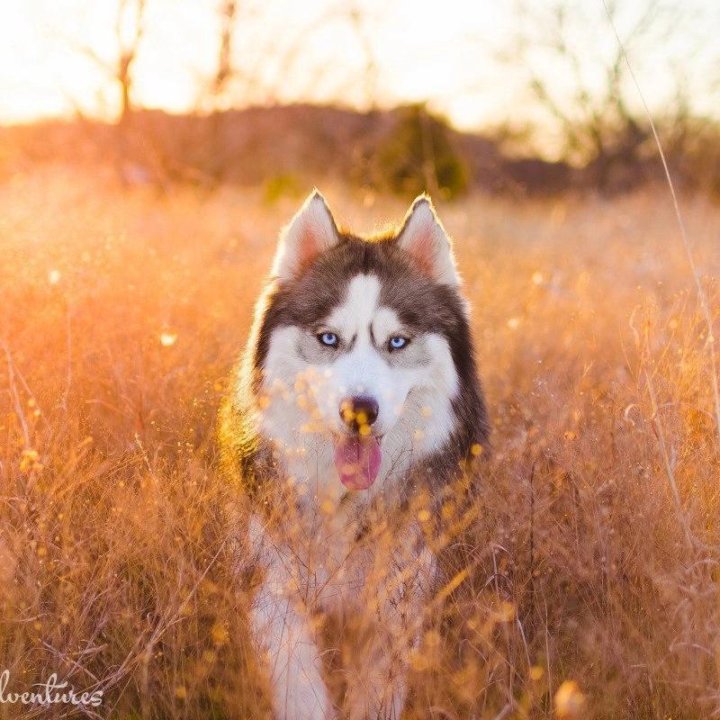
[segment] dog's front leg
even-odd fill
[[[268,545],[266,537],[260,558],[267,574],[254,598],[250,618],[256,647],[266,661],[270,677],[273,710],[276,720],[331,720],[336,717],[321,673],[321,660],[307,611],[298,593],[293,591],[293,586],[297,589],[297,576],[293,577],[291,561],[288,554]]]
[[[365,607],[367,614],[362,635],[364,641],[358,649],[359,656],[350,663],[353,668],[348,682],[347,705],[350,720],[399,720],[404,709],[407,692],[407,678],[410,654],[418,645],[424,619],[425,603],[435,571],[435,557],[425,547],[413,561],[396,568],[396,574],[386,578],[374,599],[369,597]]]
[[[367,648],[361,661],[356,663],[349,678],[346,702],[349,720],[399,720],[405,704],[406,696],[406,679],[407,665],[406,650],[393,647],[393,641],[386,633],[381,632],[373,639],[372,648]]]

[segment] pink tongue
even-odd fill
[[[343,438],[336,446],[334,459],[341,482],[351,490],[361,490],[369,488],[375,480],[379,471],[382,455],[379,443],[375,438],[348,437]]]

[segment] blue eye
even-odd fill
[[[390,351],[403,349],[408,345],[409,341],[407,338],[400,336],[394,336],[389,339],[388,348]]]
[[[325,346],[334,348],[338,346],[339,342],[338,336],[334,333],[330,332],[324,332],[317,336],[318,340],[321,344]]]

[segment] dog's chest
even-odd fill
[[[373,563],[373,549],[364,537],[363,524],[342,506],[333,510],[332,514],[322,510],[313,509],[313,516],[309,523],[310,531],[306,536],[306,541],[297,545],[293,549],[299,562],[300,572],[300,589],[307,598],[328,610],[335,610],[357,601],[367,586]]]

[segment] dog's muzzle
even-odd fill
[[[343,400],[340,405],[340,417],[348,428],[354,433],[364,436],[370,435],[371,427],[378,417],[379,411],[379,406],[377,401],[373,397],[365,395],[358,395]]]

